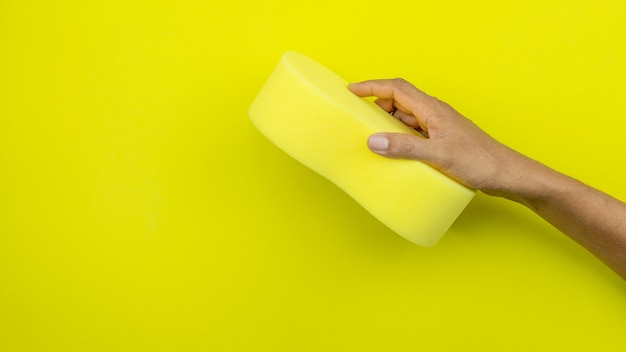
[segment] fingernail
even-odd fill
[[[373,135],[368,138],[368,145],[371,150],[376,151],[384,151],[388,149],[389,143],[389,142],[387,137],[382,135]]]

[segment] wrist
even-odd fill
[[[500,156],[496,172],[495,181],[490,188],[482,190],[484,193],[509,199],[520,203],[527,204],[536,198],[544,194],[550,180],[554,176],[551,176],[555,171],[537,161],[530,158],[514,150],[504,146]]]

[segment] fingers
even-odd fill
[[[392,158],[420,160],[430,164],[438,165],[437,160],[442,160],[443,156],[429,139],[429,133],[428,122],[429,118],[441,118],[443,112],[447,113],[446,104],[442,104],[439,100],[421,91],[408,82],[402,79],[382,79],[349,84],[348,88],[356,95],[362,97],[374,96],[378,98],[375,103],[383,109],[407,125],[412,127],[426,138],[422,138],[416,135],[397,133],[378,133],[370,136],[368,140],[368,147],[375,153]]]
[[[396,110],[393,114],[394,117],[401,121],[405,124],[416,129],[422,130],[419,124],[417,119],[412,115],[405,113],[400,110]]]
[[[348,88],[355,94],[362,97],[373,96],[381,98],[391,98],[395,100],[403,96],[407,97],[416,92],[425,94],[416,88],[411,84],[405,80],[400,78],[388,79],[370,80],[349,84]]]
[[[428,140],[414,135],[398,133],[377,133],[370,136],[367,142],[369,149],[378,154],[392,158],[417,160],[429,162],[433,161],[435,156],[428,143]]]
[[[405,108],[401,106],[397,106],[392,99],[386,98],[380,98],[374,101],[380,108],[389,113],[394,117],[409,126],[415,128],[420,128],[419,124],[417,120],[414,116],[410,114],[405,112]]]
[[[391,113],[396,110],[393,99],[387,98],[379,98],[374,101],[375,105],[376,104],[382,109],[387,112]]]
[[[438,100],[428,95],[415,87],[407,81],[399,79],[391,79],[373,80],[350,84],[348,87],[353,93],[360,97],[375,96],[379,98],[377,104],[390,113],[392,106],[405,113],[415,116],[420,125],[427,127],[428,112],[432,110],[433,104],[437,104]]]

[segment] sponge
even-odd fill
[[[414,130],[391,116],[370,101],[357,97],[347,89],[348,82],[320,64],[304,55],[287,51],[282,57],[249,109],[250,121],[272,142],[294,158],[334,183],[348,194],[370,213],[388,227],[411,242],[425,246],[436,244],[476,193],[427,165],[418,161],[390,159],[372,153],[367,147],[366,142],[369,135],[378,132],[395,132],[417,134]]]

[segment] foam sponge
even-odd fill
[[[412,242],[425,246],[431,246],[437,243],[476,193],[427,165],[418,161],[390,159],[375,154],[368,149],[366,143],[368,136],[376,132],[418,133],[391,116],[370,101],[357,97],[347,89],[348,82],[317,62],[299,53],[286,52],[248,110],[253,124],[272,142],[294,158],[336,184],[386,226]]]

